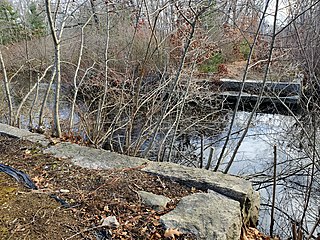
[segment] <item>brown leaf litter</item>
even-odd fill
[[[183,197],[194,191],[189,188],[169,180],[147,174],[136,169],[98,170],[90,170],[81,168],[74,165],[68,160],[59,159],[41,153],[41,148],[29,142],[7,137],[0,136],[0,162],[27,173],[39,188],[39,190],[29,190],[4,173],[0,172],[0,239],[44,239],[48,240],[67,239],[169,239],[164,237],[165,231],[159,222],[160,216],[173,209],[176,203]],[[164,211],[156,211],[142,204],[136,192],[141,190],[163,195],[173,200]],[[51,194],[68,203],[71,207],[65,209]],[[113,219],[114,226],[106,226],[105,218]],[[178,239],[196,239],[192,236],[181,235]]]

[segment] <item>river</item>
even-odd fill
[[[270,225],[270,210],[272,191],[272,181],[274,157],[274,145],[277,149],[277,184],[276,191],[275,232],[283,238],[291,236],[291,220],[299,221],[303,212],[305,199],[306,186],[310,180],[310,167],[307,167],[311,160],[307,156],[303,149],[299,149],[300,128],[296,126],[295,117],[277,114],[267,114],[257,113],[253,119],[246,136],[239,149],[234,162],[230,168],[229,173],[242,176],[253,182],[255,188],[260,192],[262,205],[260,215],[259,226],[263,232],[268,233]],[[248,112],[238,112],[236,116],[233,131],[238,133],[232,135],[231,139],[227,147],[227,152],[219,169],[223,170],[229,160],[246,124],[250,113]],[[307,211],[306,220],[304,227],[309,232],[318,217],[318,208],[320,200],[316,189],[319,189],[319,185],[316,180],[313,184],[314,191],[312,193]],[[213,164],[215,167],[215,161],[219,156],[230,124],[221,134],[214,138],[207,138],[205,142],[210,145],[211,142],[216,142],[213,146],[214,150]],[[204,155],[206,160],[209,156],[209,148]]]

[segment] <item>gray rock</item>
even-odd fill
[[[132,157],[112,152],[107,151],[102,149],[98,149],[82,146],[76,144],[63,142],[59,144],[51,146],[43,152],[52,154],[56,157],[65,158],[70,158],[72,162],[76,165],[86,168],[93,169],[105,169],[124,168],[128,168],[137,167],[146,164],[148,160],[140,158]]]
[[[260,204],[260,193],[258,191],[254,191],[254,192],[252,200],[253,201],[251,205],[252,205],[250,211],[248,211],[248,218],[250,222],[248,223],[252,226],[256,227],[258,223],[259,216]]]
[[[245,223],[251,223],[255,226],[258,213],[259,204],[256,198],[260,194],[254,191],[250,182],[242,178],[218,172],[209,171],[204,169],[192,168],[171,163],[162,163],[150,162],[143,170],[143,171],[167,177],[183,184],[201,189],[205,191],[209,189],[228,197],[239,202],[241,207]]]
[[[1,124],[0,122],[0,134],[4,134],[9,136],[14,137],[21,139],[30,141],[34,143],[38,143],[42,145],[43,146],[47,146],[50,142],[45,136],[37,133],[33,133],[27,130],[14,127],[5,124]]]
[[[138,193],[140,197],[142,202],[146,205],[152,208],[157,211],[162,210],[164,210],[169,202],[171,201],[171,199],[162,195],[157,195],[149,192],[143,191],[138,191]]]
[[[241,228],[242,224],[239,201],[235,201],[217,193],[197,193],[188,196],[181,199],[176,208],[172,211],[164,215],[160,219],[161,223],[167,228],[176,229],[184,233],[191,233],[197,236],[197,239],[220,240],[236,240],[240,239]]]
[[[107,217],[102,219],[101,224],[101,226],[104,226],[110,228],[117,228],[121,225],[120,224],[115,216],[109,216]]]

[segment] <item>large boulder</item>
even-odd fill
[[[183,198],[180,201],[174,210],[164,215],[160,219],[161,223],[168,229],[177,229],[184,233],[191,233],[198,237],[196,239],[225,240],[236,240],[240,239],[242,221],[239,202],[226,197],[217,193],[196,193]]]
[[[245,223],[249,225],[256,225],[257,222],[260,203],[259,193],[253,190],[252,185],[250,182],[242,178],[218,172],[209,171],[204,169],[192,168],[171,163],[161,163],[151,162],[142,170],[149,173],[155,174],[169,178],[186,185],[200,189],[205,191],[210,190],[214,191],[239,202],[244,220]]]
[[[98,149],[82,146],[75,144],[67,142],[63,142],[58,144],[44,150],[44,153],[52,154],[56,157],[61,158],[69,158],[74,164],[85,168],[94,169],[108,169],[127,168],[131,168],[138,167],[147,163],[149,161],[146,159],[138,158],[107,151],[102,149]]]
[[[43,146],[47,146],[50,142],[44,135],[39,134],[30,132],[30,131],[23,129],[21,129],[4,124],[0,123],[0,134],[4,134],[9,136],[21,139],[30,141],[34,143],[37,143]]]

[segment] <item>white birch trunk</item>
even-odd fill
[[[9,116],[8,117],[8,122],[10,125],[14,125],[13,116],[13,110],[12,99],[10,91],[10,83],[8,79],[5,65],[2,54],[1,49],[0,52],[0,62],[2,70],[3,76],[3,81],[5,90],[5,94],[7,99],[8,109]]]

